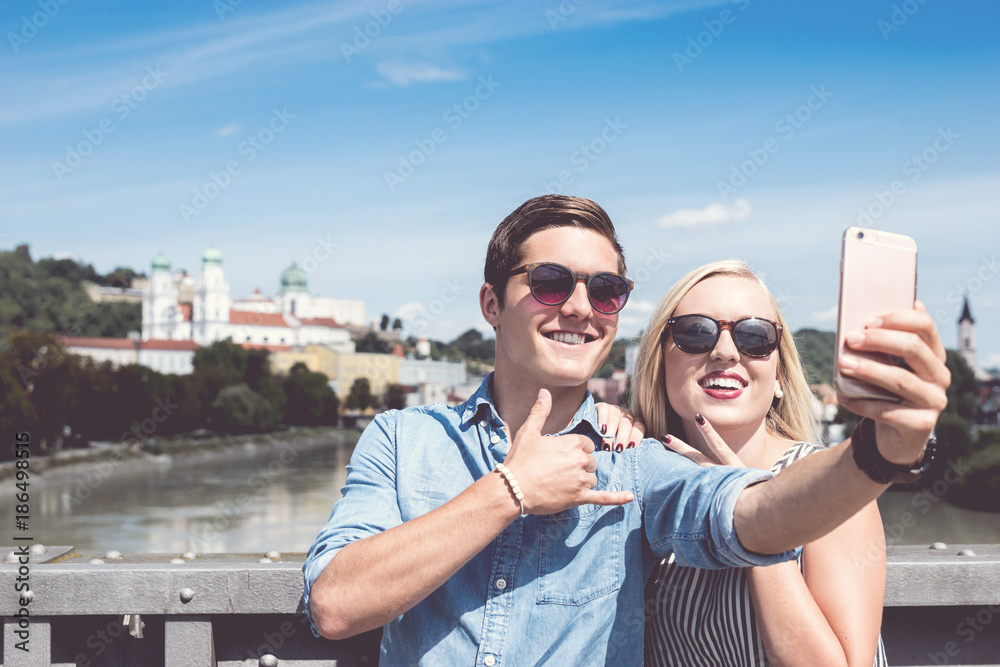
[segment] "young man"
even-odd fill
[[[754,469],[700,467],[650,439],[625,452],[596,451],[602,436],[586,382],[606,360],[617,329],[617,315],[631,287],[613,227],[604,210],[589,200],[551,195],[528,200],[501,223],[490,242],[480,300],[483,315],[497,332],[496,369],[471,399],[456,408],[437,405],[383,413],[366,429],[352,457],[344,493],[308,555],[304,568],[306,609],[322,636],[341,639],[383,625],[381,664],[533,665],[541,663],[642,664],[643,588],[654,559],[673,552],[681,564],[712,568],[771,564],[793,556],[788,550],[823,535],[885,490],[858,467],[872,462],[867,448],[856,462],[848,445],[809,456],[766,484],[769,473]],[[878,419],[876,455],[907,467],[919,458],[944,401],[948,378],[943,351],[929,316],[918,311],[888,315],[880,328],[867,330],[853,346],[902,356],[914,371],[868,362],[844,372],[905,394],[902,404],[851,403],[852,411]]]

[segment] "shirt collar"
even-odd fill
[[[479,388],[461,407],[460,412],[463,425],[473,420],[484,409],[488,410],[491,417],[497,423],[504,423],[496,410],[490,389],[493,373],[490,373],[481,384]],[[585,399],[576,412],[567,427],[561,430],[557,435],[561,435],[572,432],[585,433],[589,431],[594,435],[599,434],[599,428],[597,412],[592,394],[588,390]]]

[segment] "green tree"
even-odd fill
[[[808,379],[810,383],[824,383],[832,385],[836,339],[835,333],[806,328],[798,331],[794,336],[798,352]]]
[[[286,399],[284,423],[295,425],[336,425],[338,421],[339,399],[329,385],[327,376],[323,373],[310,371],[304,363],[298,362],[290,370],[282,385]]]
[[[396,384],[389,384],[386,388],[383,398],[383,404],[385,408],[389,410],[393,409],[400,410],[406,407],[406,400],[407,398],[405,389],[402,385]]]
[[[72,336],[98,336],[125,337],[129,331],[138,329],[141,316],[141,305],[133,303],[92,303],[79,281],[87,280],[103,284],[108,280],[95,272],[92,266],[80,264],[72,260],[43,259],[34,264],[26,247],[20,247],[14,252],[0,252],[0,329],[57,333]]]
[[[388,328],[390,319],[387,314],[383,314],[380,323],[379,327],[381,331],[386,331]]]
[[[393,331],[398,331],[403,329],[403,324],[400,318],[396,317],[393,322],[392,327]]]
[[[369,331],[360,339],[356,343],[356,352],[387,354],[391,351],[388,344],[384,341],[373,331]]]
[[[238,384],[223,388],[212,405],[213,415],[213,423],[218,429],[230,433],[243,433],[264,431],[274,427],[274,410],[271,404],[244,384]]]
[[[375,408],[379,407],[379,401],[372,393],[369,379],[364,377],[359,377],[354,380],[345,403],[347,408],[353,410],[365,410],[370,407]]]

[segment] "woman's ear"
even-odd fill
[[[495,329],[499,325],[500,306],[495,287],[489,283],[484,283],[480,290],[479,298],[482,313],[487,322]]]

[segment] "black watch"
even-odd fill
[[[876,446],[875,421],[864,417],[851,432],[851,446],[854,460],[857,465],[870,479],[880,484],[911,484],[921,478],[929,470],[935,455],[937,442],[933,430],[925,447],[921,459],[911,466],[889,462],[881,454]]]

